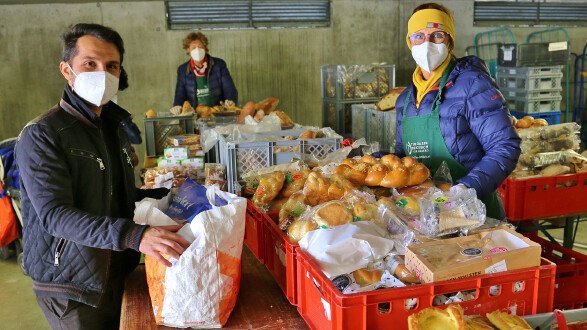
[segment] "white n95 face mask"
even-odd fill
[[[413,58],[420,68],[428,72],[431,72],[437,68],[441,64],[445,61],[449,53],[446,44],[442,43],[438,44],[430,42],[425,42],[421,44],[413,46],[411,50]]]
[[[204,49],[197,47],[190,52],[190,54],[191,56],[194,61],[202,61],[204,58],[206,53]]]
[[[67,65],[76,77],[73,85],[73,89],[76,94],[91,104],[97,106],[104,105],[115,97],[118,91],[119,83],[119,78],[118,78],[106,71],[99,71],[83,72],[77,75],[67,62]]]

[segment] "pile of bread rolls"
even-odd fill
[[[430,177],[430,171],[426,166],[413,158],[408,156],[401,159],[393,154],[383,156],[380,160],[370,155],[362,157],[360,160],[350,159],[346,159],[335,169],[335,173],[342,175],[355,185],[380,186],[388,188],[396,188],[421,184]]]
[[[481,315],[465,315],[462,307],[457,304],[451,304],[445,310],[435,307],[429,307],[424,309],[417,313],[413,314],[408,317],[408,326],[410,330],[431,329],[515,329],[519,330],[528,329],[533,329],[526,321],[519,316],[498,310],[486,314],[485,317]]]
[[[519,120],[512,116],[512,123],[514,127],[518,132],[522,129],[534,127],[538,127],[549,126],[548,122],[544,119],[535,119],[534,117],[530,116],[526,116],[520,119]]]
[[[290,117],[285,113],[281,111],[277,111],[276,108],[279,103],[279,98],[271,97],[258,104],[252,101],[249,102],[244,105],[236,122],[245,122],[245,117],[250,116],[254,118],[256,122],[261,122],[265,116],[274,113],[280,120],[282,126],[292,126],[293,123]]]

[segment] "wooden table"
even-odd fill
[[[240,290],[235,307],[224,328],[229,329],[309,329],[299,314],[296,307],[291,305],[265,266],[261,264],[251,252],[244,245],[242,257],[242,273]],[[126,278],[121,314],[120,329],[177,329],[168,327],[156,325],[147,286],[144,265],[140,265]]]

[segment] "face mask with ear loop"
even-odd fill
[[[190,55],[194,61],[200,62],[201,61],[204,59],[206,53],[205,49],[204,49],[197,47],[190,52]]]
[[[73,86],[73,91],[79,96],[91,104],[97,106],[101,106],[107,103],[111,100],[115,98],[118,91],[119,82],[119,78],[118,78],[106,71],[97,71],[83,72],[78,75],[75,72],[67,62],[66,63],[76,77]]]
[[[414,45],[411,50],[413,58],[420,68],[430,73],[443,63],[446,59],[449,54],[448,47],[443,43],[438,44],[430,42],[425,42],[419,45]]]

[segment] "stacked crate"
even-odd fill
[[[386,94],[395,87],[395,65],[387,64],[374,64],[370,65],[326,65],[321,67],[322,101],[322,127],[330,127],[345,138],[359,138],[362,136],[352,136],[353,121],[352,120],[352,104],[371,104],[377,102],[382,96]]]
[[[376,109],[374,104],[352,104],[352,136],[356,139],[364,137],[369,144],[375,142],[379,142],[379,151],[395,152],[396,132],[396,110],[380,111]]]
[[[548,66],[512,67],[498,66],[496,79],[499,88],[508,103],[508,107],[510,111],[515,117],[520,118],[527,116],[532,116],[536,118],[542,118],[546,120],[551,124],[556,124],[560,122],[562,91],[561,81],[563,76],[562,65]]]

